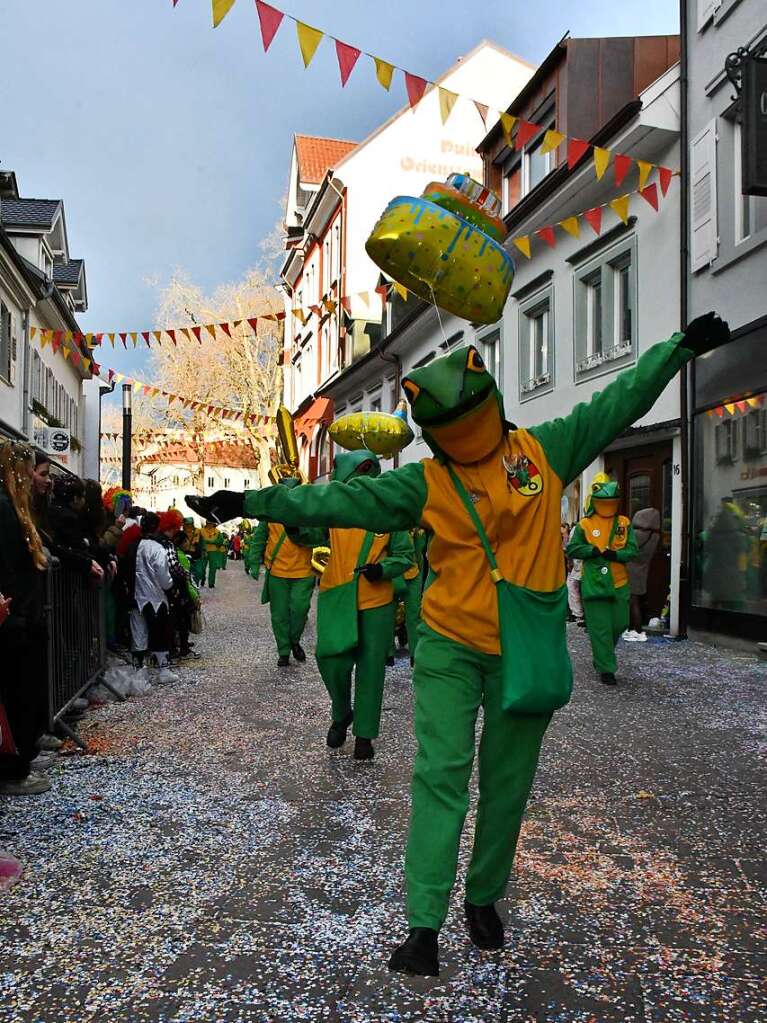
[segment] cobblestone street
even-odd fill
[[[569,627],[576,670],[575,698],[550,727],[506,903],[507,947],[502,954],[481,954],[469,944],[463,924],[460,880],[442,940],[442,977],[437,981],[395,977],[385,969],[389,951],[403,936],[403,858],[413,741],[410,728],[410,669],[404,658],[388,671],[382,732],[373,764],[355,764],[350,743],[336,754],[324,746],[329,706],[313,660],[279,672],[259,587],[231,562],[214,592],[205,591],[206,633],[198,638],[203,659],[181,670],[181,684],[90,713],[81,727],[92,753],[61,756],[52,771],[53,789],[41,797],[0,801],[0,844],[27,863],[23,881],[0,896],[0,1021],[273,1023],[277,1021],[466,1021],[600,1023],[763,1023],[767,1018],[767,711],[767,663],[691,643],[620,644],[620,687],[611,691],[595,682],[584,631]],[[464,869],[473,819],[466,828],[460,878]]]

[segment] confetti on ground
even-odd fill
[[[405,658],[388,670],[382,732],[373,764],[355,764],[350,744],[335,754],[325,748],[328,703],[313,661],[280,672],[257,586],[232,563],[214,592],[204,592],[208,632],[197,640],[203,659],[179,670],[180,684],[88,713],[80,727],[91,748],[87,756],[72,749],[51,768],[52,791],[38,798],[0,799],[0,847],[26,864],[22,881],[0,894],[0,1023],[113,1023],[268,1023],[306,1021],[349,1023],[758,1023],[767,1021],[767,757],[767,663],[691,643],[621,644],[619,685],[614,691],[597,684],[582,630],[570,629],[576,672],[576,696],[549,729],[506,902],[507,946],[503,953],[482,954],[468,943],[462,920],[460,879],[442,939],[442,976],[437,980],[401,978],[386,971],[388,952],[403,936],[403,857],[412,756],[410,671]],[[473,817],[468,818],[458,879],[465,873]]]

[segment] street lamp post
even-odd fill
[[[131,487],[132,424],[132,384],[122,384],[122,408],[123,412],[122,425],[122,488],[129,491]]]

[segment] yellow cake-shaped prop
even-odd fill
[[[333,442],[348,450],[368,449],[377,455],[386,458],[393,457],[413,440],[414,435],[407,421],[406,405],[402,400],[393,414],[378,412],[357,412],[344,415],[333,422],[328,429]]]
[[[398,196],[390,202],[366,242],[366,250],[371,259],[390,277],[423,299],[434,302],[449,312],[476,323],[493,323],[500,319],[514,276],[514,262],[502,244],[506,232],[500,214],[500,199],[466,174],[452,174],[446,182],[429,184],[421,197]]]

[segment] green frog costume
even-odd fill
[[[328,747],[337,748],[344,744],[350,724],[356,737],[354,755],[356,760],[369,760],[375,755],[371,740],[379,735],[387,656],[394,625],[393,581],[412,568],[414,560],[412,544],[407,532],[369,531],[362,525],[358,528],[300,529],[299,541],[311,547],[329,544],[330,556],[321,579],[317,607],[317,665],[331,699],[332,719],[327,738]],[[335,455],[331,478],[334,484],[345,484],[354,479],[380,477],[380,462],[371,451],[361,449]],[[317,494],[330,493],[329,488],[311,488]],[[352,678],[354,674],[354,699],[352,703]]]
[[[310,608],[316,579],[311,566],[312,550],[295,542],[288,535],[285,527],[277,523],[261,521],[249,541],[247,556],[250,574],[257,579],[262,565],[265,565],[265,579],[261,596],[262,604],[269,603],[272,629],[278,652],[278,667],[289,666],[291,652],[297,662],[302,663],[307,659],[301,643]],[[280,480],[280,485],[290,489],[301,485],[300,480],[292,476]]]
[[[581,593],[587,630],[591,645],[594,666],[604,684],[615,685],[616,660],[615,647],[621,635],[629,627],[630,593],[629,576],[625,565],[636,558],[639,552],[630,520],[618,514],[621,495],[619,485],[601,472],[593,479],[585,516],[576,526],[566,550],[567,557],[583,561]]]
[[[469,803],[469,785],[475,754],[475,725],[480,706],[485,710],[479,750],[479,797],[473,851],[466,881],[465,913],[471,939],[479,948],[500,948],[505,936],[494,903],[503,896],[513,861],[523,813],[536,769],[541,741],[553,711],[568,701],[573,681],[566,643],[567,600],[561,542],[561,498],[563,490],[623,431],[647,412],[686,361],[730,340],[727,325],[712,313],[693,321],[687,330],[651,347],[635,365],[568,415],[525,430],[505,422],[501,395],[475,347],[461,348],[406,375],[402,383],[413,416],[435,456],[374,477],[288,491],[279,487],[241,494],[222,491],[207,498],[186,498],[191,508],[224,520],[244,513],[286,523],[386,531],[424,526],[432,535],[414,675],[414,721],[418,747],[413,773],[411,822],[406,859],[409,936],[390,958],[391,970],[431,976],[439,971],[438,932],[445,918],[456,874],[460,838]]]
[[[206,582],[206,571],[208,588],[215,588],[215,583],[217,572],[222,565],[222,560],[226,559],[226,537],[214,522],[206,520],[206,525],[200,530],[200,535],[204,557],[202,576],[200,580],[200,585],[204,586]]]

